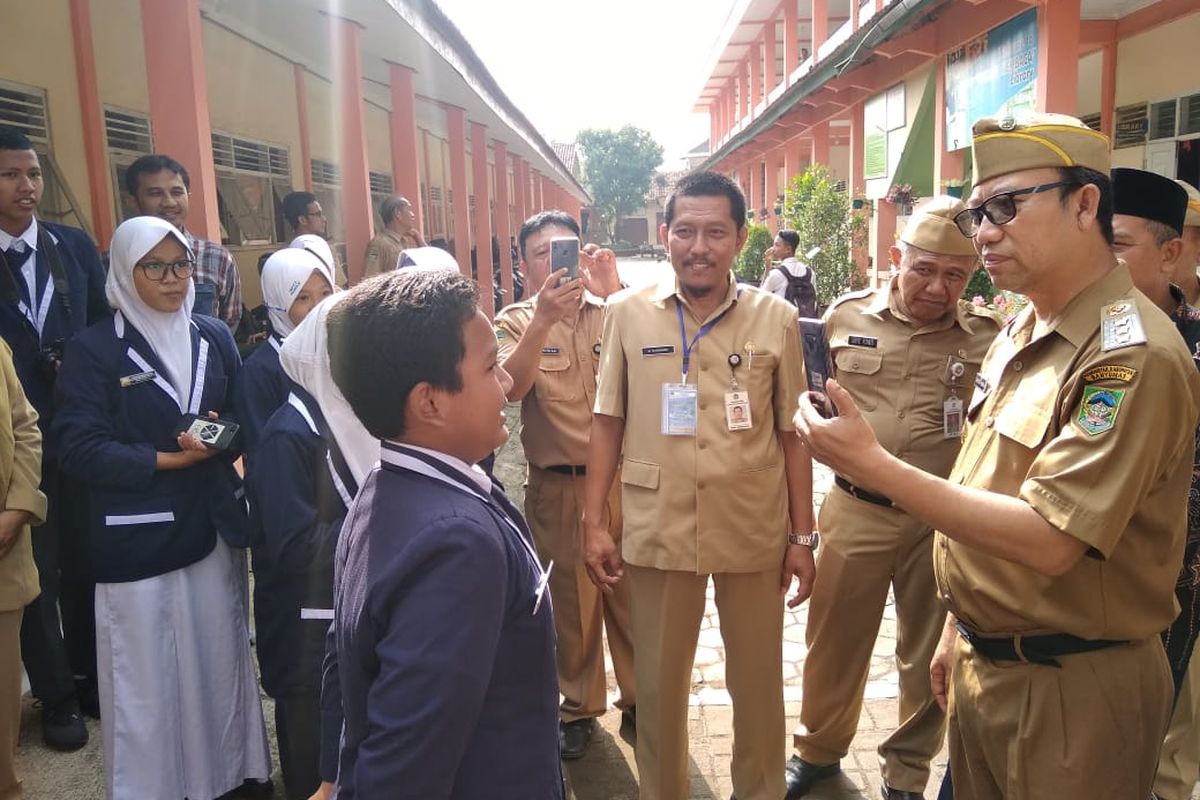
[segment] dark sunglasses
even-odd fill
[[[993,225],[1005,225],[1017,215],[1017,205],[1014,198],[1019,195],[1036,194],[1055,188],[1076,185],[1067,181],[1059,181],[996,194],[986,199],[978,206],[964,209],[952,218],[964,237],[973,238],[977,233],[985,216]]]

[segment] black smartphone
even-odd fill
[[[801,317],[799,321],[799,333],[802,346],[806,378],[809,390],[820,395],[824,402],[816,407],[825,417],[837,416],[836,408],[826,393],[825,383],[832,376],[832,365],[824,320]]]
[[[176,436],[186,432],[191,434],[201,441],[208,449],[221,450],[228,449],[239,429],[239,425],[232,421],[221,419],[214,419],[193,414],[183,414],[175,425],[174,432]]]
[[[578,279],[579,271],[580,240],[576,237],[552,237],[550,245],[551,272],[566,268],[568,272],[560,279],[560,283]]]

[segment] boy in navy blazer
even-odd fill
[[[358,418],[382,442],[380,466],[369,474],[346,518],[336,553],[334,625],[325,681],[340,684],[345,717],[338,777],[338,800],[476,800],[562,800],[564,793],[558,750],[558,692],[550,598],[525,520],[494,482],[475,465],[507,438],[503,414],[509,378],[498,365],[496,341],[473,282],[452,271],[415,269],[391,272],[358,285],[328,316],[332,376]]]

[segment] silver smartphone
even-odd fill
[[[805,374],[809,390],[820,395],[822,402],[814,403],[823,416],[830,417],[837,415],[836,408],[826,393],[825,383],[832,375],[832,365],[824,320],[809,318],[800,318],[798,322],[804,360]]]
[[[553,237],[550,242],[550,268],[551,272],[566,268],[567,272],[559,282],[563,282],[578,279],[579,275],[578,270],[579,266],[580,242],[577,237]]]

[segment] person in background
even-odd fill
[[[66,342],[86,327],[110,316],[104,293],[104,274],[96,247],[82,230],[37,219],[44,186],[41,164],[30,140],[14,128],[0,127],[0,335],[11,349],[14,366],[26,397],[35,409],[42,434],[41,489],[48,498],[47,518],[32,537],[41,594],[29,604],[21,626],[22,652],[33,695],[42,705],[43,742],[55,750],[74,750],[86,745],[89,736],[80,711],[97,716],[95,639],[93,603],[94,585],[87,556],[87,506],[79,500],[80,491],[61,472],[53,427],[53,393]]]
[[[416,215],[411,202],[403,196],[393,195],[384,200],[380,206],[380,213],[384,228],[371,240],[365,253],[363,279],[396,269],[400,266],[400,255],[407,247],[426,247],[426,243],[416,223]]]
[[[270,416],[286,402],[291,387],[279,362],[279,352],[284,340],[315,306],[333,293],[335,284],[326,264],[314,253],[306,249],[288,247],[275,252],[265,262],[261,278],[263,299],[268,311],[270,331],[267,341],[248,357],[242,368],[233,400],[248,461],[253,458],[259,432]]]
[[[246,791],[269,792],[270,756],[249,645],[243,563],[232,550],[248,544],[248,520],[233,450],[214,450],[187,430],[228,410],[240,363],[232,336],[223,322],[192,313],[194,261],[185,235],[162,218],[141,216],[124,221],[113,234],[106,292],[117,315],[86,330],[70,342],[58,383],[59,409],[54,422],[63,469],[86,485],[92,511],[91,547],[96,578],[96,617],[106,794],[108,798],[186,798],[210,800],[252,782]]]
[[[283,199],[281,204],[284,217],[293,231],[293,237],[298,237],[304,235],[313,235],[327,240],[328,234],[328,224],[327,219],[315,195],[310,192],[299,191],[287,194]]]
[[[800,242],[799,234],[792,230],[782,230],[777,234],[773,243],[764,253],[764,264],[766,269],[761,288],[789,301],[798,308],[801,317],[815,317],[817,313],[817,300],[815,286],[815,275],[811,267],[795,258]]]
[[[37,414],[25,396],[13,364],[11,349],[0,341],[0,503],[0,799],[21,798],[21,789],[14,763],[20,728],[22,687],[20,628],[24,607],[39,593],[37,571],[34,561],[30,525],[44,521],[47,513],[47,498],[38,488],[41,472],[41,435],[37,423]]]
[[[476,464],[506,440],[505,395],[510,380],[498,362],[498,344],[473,282],[453,270],[404,269],[359,284],[333,307],[327,324],[332,377],[365,428],[382,442],[379,466],[364,481],[343,525],[336,556],[332,660],[326,671],[339,675],[344,721],[338,777],[338,800],[398,797],[474,800],[484,797],[561,800],[564,792],[557,740],[559,696],[555,668],[552,604],[524,517]]]
[[[1200,302],[1200,278],[1197,274],[1197,270],[1200,266],[1200,190],[1182,180],[1177,180],[1176,183],[1184,189],[1187,195],[1187,208],[1179,253],[1175,260],[1172,281],[1183,293],[1188,304],[1196,307]]]
[[[329,372],[326,318],[337,297],[322,302],[287,336],[278,359],[292,386],[286,403],[271,415],[260,434],[254,459],[247,463],[246,485],[251,514],[251,549],[254,574],[256,646],[264,691],[275,700],[275,728],[286,796],[290,800],[306,800],[319,790],[328,798],[336,779],[341,717],[336,701],[329,722],[323,722],[321,692],[326,636],[333,613],[333,559],[341,524],[359,486],[342,450],[376,450],[379,446],[348,409]]]
[[[190,205],[190,178],[186,169],[171,156],[160,154],[150,154],[139,158],[128,167],[125,174],[126,201],[135,214],[159,217],[169,222],[184,234],[196,263],[193,281],[196,287],[193,312],[215,317],[223,321],[232,333],[237,331],[243,313],[239,272],[233,257],[223,245],[194,235],[186,229]]]

